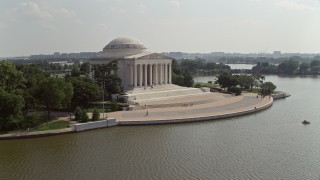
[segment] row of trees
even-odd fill
[[[274,64],[279,64],[287,60],[291,60],[290,59],[298,62],[301,63],[307,62],[308,63],[312,62],[314,60],[320,60],[320,56],[319,55],[311,58],[312,57],[302,57],[298,56],[284,57],[242,57],[235,55],[236,56],[228,57],[221,57],[211,58],[211,60],[208,56],[208,60],[222,63],[227,64],[255,64],[264,62],[268,62]]]
[[[199,75],[206,75],[219,74],[225,72],[231,72],[231,70],[229,66],[222,64],[217,64],[213,62],[211,62],[207,63],[205,60],[201,59],[198,59],[194,60],[173,60],[172,63],[172,80],[173,84],[176,84],[181,86],[192,87],[194,83],[193,77]]]
[[[90,102],[96,101],[101,99],[101,90],[98,84],[82,73],[78,74],[72,74],[63,78],[52,77],[37,65],[35,64],[28,65],[24,64],[15,65],[14,63],[6,61],[0,61],[0,130],[7,130],[33,127],[50,119],[52,110],[58,108],[63,108],[74,109],[77,107],[85,107]],[[47,111],[47,115],[42,118],[35,113],[31,113],[29,112],[34,109],[42,109]]]
[[[273,83],[269,82],[264,82],[264,76],[257,74],[248,75],[244,74],[238,75],[240,74],[223,73],[222,74],[218,76],[216,83],[220,85],[222,88],[226,88],[228,92],[235,93],[236,95],[240,95],[242,90],[246,89],[252,91],[254,87],[255,88],[256,88],[260,87],[262,91],[260,91],[264,94],[271,94],[276,88],[276,87]]]
[[[172,83],[177,85],[189,87],[192,87],[194,82],[193,77],[190,72],[182,68],[180,64],[175,60],[172,60]]]
[[[270,64],[267,62],[259,63],[251,69],[254,73],[271,74],[286,74],[293,75],[291,74],[302,75],[316,75],[320,74],[320,60],[314,60],[309,63],[307,62],[300,63],[293,59],[289,59],[291,60],[286,60],[281,63],[277,66],[277,65]]]
[[[223,64],[218,64],[214,62],[205,62],[207,61],[203,59],[199,59],[193,60],[188,59],[186,60],[179,60],[179,65],[182,71],[187,71],[193,75],[212,75],[219,74],[226,71],[230,72],[231,70],[230,66]]]

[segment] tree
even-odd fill
[[[32,65],[21,65],[16,67],[23,73],[23,77],[25,78],[25,88],[22,94],[23,97],[25,101],[24,114],[25,118],[26,117],[28,110],[36,107],[38,103],[39,99],[37,89],[39,89],[39,85],[41,81],[42,81],[50,75],[45,72],[38,66],[34,64],[30,64]]]
[[[217,82],[222,88],[226,88],[238,85],[238,81],[237,81],[236,77],[232,76],[232,74],[228,73],[224,73],[220,75],[219,74]]]
[[[91,79],[83,77],[72,77],[66,80],[69,81],[72,83],[73,87],[73,95],[71,101],[72,107],[76,107],[78,106],[83,107],[87,105],[89,101],[90,102],[91,102],[99,100],[101,97],[101,93],[100,88],[97,83],[96,83]]]
[[[90,62],[85,62],[80,65],[80,70],[81,74],[86,76],[89,77],[90,71]]]
[[[320,61],[318,60],[312,60],[314,61],[310,62],[310,66],[312,67],[316,66],[320,66]]]
[[[275,65],[270,64],[267,62],[258,62],[257,65],[252,68],[253,73],[262,73],[264,74],[277,73],[277,66]]]
[[[296,61],[292,59],[288,60],[286,60],[280,64],[279,63],[278,70],[280,73],[289,74],[294,74],[294,72],[298,69],[299,65],[299,62]]]
[[[67,83],[64,79],[58,78],[49,77],[40,82],[40,86],[38,90],[38,93],[41,101],[44,106],[46,106],[48,112],[48,116],[49,120],[51,118],[50,114],[52,109],[61,106],[66,106],[70,104],[73,93],[73,88],[71,83]]]
[[[309,63],[301,63],[299,67],[299,70],[300,74],[307,74],[310,67]]]
[[[93,110],[92,117],[92,121],[96,121],[100,119],[100,114],[96,108]]]
[[[258,74],[252,74],[251,77],[253,78],[253,82],[250,86],[251,92],[254,86],[256,87],[259,87],[263,82],[265,79],[266,78],[262,75]]]
[[[239,75],[237,76],[236,77],[238,82],[241,88],[251,88],[252,90],[252,86],[254,85],[255,80],[253,76],[247,75]]]
[[[2,87],[5,91],[10,92],[16,92],[24,88],[24,84],[25,80],[23,77],[21,72],[17,70],[15,65],[13,63],[6,61],[0,61],[0,87]]]
[[[266,82],[260,85],[262,94],[267,95],[271,94],[276,88],[276,84],[275,86],[272,82]]]
[[[172,73],[179,74],[181,74],[181,71],[180,66],[177,61],[178,60],[173,59],[172,62]]]
[[[4,89],[0,88],[0,130],[10,129],[10,123],[14,123],[16,124],[18,129],[19,129],[18,123],[19,123],[21,119],[20,114],[21,116],[21,111],[24,106],[24,100],[22,97],[22,96],[7,92]]]
[[[184,86],[189,87],[193,87],[194,81],[192,75],[187,71],[183,73],[184,79]]]
[[[71,77],[79,77],[81,74],[79,65],[76,63],[75,63],[72,68],[71,73]]]
[[[318,60],[313,60],[310,64],[310,69],[311,73],[315,75],[319,74],[320,70],[320,61]]]
[[[184,76],[181,74],[177,74],[173,72],[172,73],[172,83],[177,85],[182,86],[184,85]]]
[[[319,74],[320,70],[320,66],[312,66],[310,70],[312,74],[316,75]]]
[[[121,86],[120,88],[121,83],[121,79],[119,78],[117,74],[118,67],[118,63],[115,59],[114,61],[112,61],[107,64],[93,65],[92,68],[94,72],[94,77],[95,81],[100,85],[98,86],[104,86],[105,94],[117,94],[121,92]]]

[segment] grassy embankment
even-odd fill
[[[61,120],[57,120],[55,121],[50,122],[47,124],[48,123],[43,124],[38,127],[33,129],[32,131],[40,131],[53,130],[67,128],[69,127],[70,123],[69,121]]]

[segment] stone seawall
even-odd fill
[[[279,93],[281,94],[276,94],[270,95],[274,98],[272,99],[280,99],[292,96],[289,94],[283,93]]]
[[[20,139],[29,138],[43,137],[59,135],[66,134],[74,133],[84,131],[92,130],[101,128],[105,128],[115,126],[119,125],[118,124],[114,118],[108,118],[110,119],[98,121],[85,123],[74,124],[69,128],[53,130],[42,131],[28,132],[23,132],[19,133],[9,134],[0,135],[0,140]]]
[[[19,133],[9,134],[0,135],[0,140],[20,139],[29,138],[43,137],[59,135],[65,134],[74,133],[74,129],[70,128],[64,128],[66,129],[50,130],[45,131],[27,132],[23,132]]]
[[[98,121],[85,123],[81,123],[72,125],[72,129],[73,128],[75,132],[79,132],[84,131],[96,129],[109,127],[116,126],[117,124],[116,119],[112,118],[107,118],[109,119]]]

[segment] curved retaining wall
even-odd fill
[[[81,123],[72,125],[72,129],[73,128],[75,132],[79,132],[84,131],[96,129],[109,127],[116,126],[117,124],[116,120],[113,118],[107,118],[109,119],[98,121],[85,123]]]
[[[74,129],[70,128],[64,128],[66,129],[52,130],[43,131],[31,132],[24,132],[12,134],[8,134],[0,135],[0,140],[20,139],[31,138],[43,137],[52,136],[60,135],[65,134],[73,133],[75,132]]]
[[[292,96],[290,94],[282,93],[278,94],[274,94],[272,95],[273,99],[280,99]]]
[[[271,98],[271,101],[264,105],[253,109],[249,109],[241,111],[238,111],[230,113],[221,114],[209,116],[196,117],[192,118],[180,118],[167,120],[159,120],[139,121],[122,121],[118,122],[118,125],[122,126],[137,125],[149,125],[162,124],[166,124],[181,123],[190,122],[205,121],[219,119],[232,117],[257,112],[266,109],[271,106],[272,106],[273,102],[273,98]]]
[[[165,120],[160,120],[138,121],[122,121],[118,122],[112,118],[105,120],[80,124],[75,124],[70,128],[55,130],[44,131],[34,132],[15,134],[10,134],[0,135],[0,140],[18,139],[27,138],[43,137],[50,136],[72,133],[108,127],[120,125],[124,126],[133,125],[145,125],[168,124],[179,123],[192,122],[203,121],[219,119],[237,116],[257,112],[265,109],[273,105],[273,97],[270,101],[262,106],[258,106],[257,108],[242,110],[244,111],[237,111],[229,113],[208,116],[189,118],[185,118]]]
[[[42,131],[28,132],[9,134],[0,135],[0,140],[18,139],[29,138],[42,137],[59,135],[73,133],[84,131],[92,130],[101,128],[105,128],[114,126],[118,125],[115,119],[114,118],[110,118],[108,119],[99,121],[84,123],[74,124],[69,128],[53,130]]]

